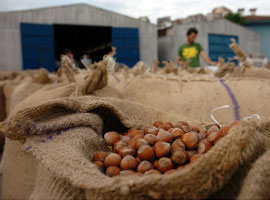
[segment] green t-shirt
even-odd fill
[[[189,44],[185,43],[179,47],[178,55],[181,57],[184,62],[188,60],[191,60],[190,65],[192,67],[200,67],[200,53],[203,49],[199,43],[195,43]]]

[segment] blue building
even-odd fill
[[[261,36],[262,48],[261,50],[264,55],[269,59],[270,59],[270,16],[259,16],[253,15],[255,16],[246,16],[245,19],[245,27],[246,27],[260,34]]]

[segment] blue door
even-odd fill
[[[226,62],[230,59],[228,58],[232,58],[236,55],[234,53],[229,46],[232,42],[231,41],[232,38],[234,38],[238,44],[238,36],[232,35],[213,34],[208,34],[208,41],[209,53],[209,57],[214,61],[218,61],[219,56],[224,58]]]
[[[55,61],[54,40],[54,36],[53,25],[38,24],[22,23],[20,24],[21,34],[22,55],[23,65],[23,69],[38,69],[42,67],[47,69],[49,71],[55,71]]]
[[[112,46],[115,46],[117,49],[117,54],[115,55],[117,63],[122,63],[127,65],[128,67],[132,67],[140,60],[139,43],[139,33],[138,28],[125,28],[113,27],[112,30]]]

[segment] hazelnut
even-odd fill
[[[133,148],[135,151],[136,149],[136,145],[137,139],[132,138],[128,143],[128,147]]]
[[[121,157],[125,157],[126,155],[130,155],[134,156],[136,153],[134,149],[128,146],[126,146],[122,148],[119,152],[119,153]]]
[[[144,137],[144,135],[142,134],[138,134],[134,136],[133,139],[143,139]]]
[[[158,164],[158,160],[155,160],[153,163],[154,167],[157,168]]]
[[[99,169],[102,171],[104,170],[104,163],[101,161],[95,161],[94,163],[98,168]]]
[[[161,141],[168,142],[168,143],[172,142],[172,134],[162,129],[160,129],[157,135],[157,141]]]
[[[120,166],[121,158],[121,156],[115,153],[110,153],[105,159],[104,163],[106,167],[113,166],[118,166],[116,167]]]
[[[153,165],[148,161],[144,160],[146,161],[143,161],[139,164],[137,168],[137,172],[145,173],[145,172],[150,170],[153,169]]]
[[[207,138],[207,139],[210,143],[215,144],[218,142],[221,137],[223,137],[222,133],[220,132],[212,132]]]
[[[214,125],[210,127],[209,128],[207,131],[207,138],[211,133],[215,132],[218,132],[220,129],[215,125]]]
[[[189,126],[189,124],[187,122],[183,121],[178,121],[175,126],[175,127],[180,128],[183,126]]]
[[[189,126],[182,126],[183,131],[186,133],[193,131],[191,130],[193,129]]]
[[[209,123],[211,124],[207,124],[205,127],[207,131],[210,127],[215,126],[219,129],[220,129],[220,126],[218,124],[214,123]]]
[[[231,127],[229,126],[225,126],[221,128],[220,131],[223,136],[227,135],[227,134],[229,131]]]
[[[141,146],[146,145],[148,145],[148,142],[146,140],[139,138],[141,139],[137,139],[136,144],[136,149],[138,150]]]
[[[131,138],[127,136],[123,136],[122,135],[121,140],[127,143],[131,140]]]
[[[154,149],[156,157],[159,158],[164,157],[169,155],[171,146],[170,143],[168,143],[163,141],[159,141],[154,145]]]
[[[212,144],[211,143],[206,140],[208,139],[205,139],[201,141],[198,146],[198,152],[199,154],[206,153],[212,146]]]
[[[137,163],[136,159],[132,156],[131,155],[127,155],[121,160],[120,167],[124,170],[128,170],[135,169],[137,167]]]
[[[141,161],[141,159],[137,157],[136,158],[137,166]]]
[[[163,173],[169,170],[174,168],[174,165],[170,159],[166,157],[163,157],[159,159],[157,165],[158,170]]]
[[[151,169],[151,170],[145,172],[144,175],[161,175],[160,171],[159,171],[155,169]]]
[[[190,157],[190,163],[192,163],[199,159],[201,156],[201,154],[196,154]]]
[[[93,161],[95,162],[96,161],[100,161],[104,162],[105,158],[107,157],[109,153],[108,152],[104,152],[100,151],[98,152],[96,152],[93,156]]]
[[[120,175],[123,176],[127,176],[136,174],[135,173],[135,171],[131,170],[122,170],[124,171],[120,171]]]
[[[142,160],[147,160],[151,161],[153,160],[155,156],[153,148],[148,145],[142,145],[139,149],[137,153],[139,159]]]
[[[175,128],[171,128],[167,130],[168,132],[172,134],[172,133],[174,129]]]
[[[157,129],[158,128],[164,123],[161,121],[158,121],[154,122],[153,127],[154,125]]]
[[[128,132],[128,136],[131,138],[135,137],[137,135],[143,135],[142,131],[138,130],[134,128],[130,129]]]
[[[172,134],[173,140],[181,138],[184,134],[184,131],[182,129],[178,128],[174,128],[172,132]]]
[[[192,130],[198,133],[200,132],[200,129],[198,127],[194,126],[190,127],[192,128]]]
[[[152,134],[157,135],[157,134],[159,130],[159,129],[154,126],[153,126],[146,128],[144,131],[145,134]]]
[[[144,136],[144,140],[146,140],[147,141],[149,145],[153,146],[157,141],[156,135],[152,134],[148,134]]]
[[[188,159],[188,153],[181,149],[176,150],[174,153],[173,151],[172,158],[171,156],[173,162],[180,165],[181,164],[185,163]]]
[[[104,136],[105,141],[107,145],[111,146],[116,142],[121,139],[120,135],[118,133],[114,132],[107,132]]]
[[[166,131],[170,129],[170,128],[174,128],[174,126],[169,122],[165,122],[167,123],[163,123],[159,128],[166,130]]]
[[[120,168],[115,166],[111,166],[107,168],[106,173],[107,175],[111,177],[119,175],[121,170],[120,169]]]
[[[185,149],[185,145],[180,139],[176,139],[176,141],[175,139],[171,146],[172,147],[172,151],[174,151],[178,149],[179,148],[183,149],[184,151]]]
[[[185,145],[188,149],[193,149],[197,148],[199,141],[199,140],[196,133],[194,132],[187,132],[189,133],[185,133],[182,137],[181,140]]]
[[[113,152],[115,153],[119,153],[120,150],[124,147],[128,145],[128,143],[124,142],[126,141],[120,140],[116,142],[115,141],[113,148]]]
[[[167,171],[163,174],[167,175],[172,174],[177,171],[176,169],[172,169]]]

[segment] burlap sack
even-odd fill
[[[0,122],[4,120],[6,118],[6,114],[5,103],[6,105],[5,101],[5,97],[4,93],[3,88],[5,84],[5,83],[4,81],[0,81]]]
[[[270,84],[269,80],[241,79],[236,78],[223,81],[214,78],[204,79],[173,79],[162,77],[158,78],[154,77],[139,76],[132,80],[122,91],[122,98],[168,112],[188,117],[189,118],[205,122],[211,121],[210,114],[211,111],[216,108],[225,105],[229,105],[232,111],[232,115],[228,110],[219,111],[215,113],[218,120],[222,122],[229,122],[235,118],[243,118],[256,113],[260,115],[263,121],[270,120],[270,105],[268,101],[270,93]],[[230,89],[232,94],[227,90]],[[231,96],[233,93],[234,97]]]
[[[2,71],[1,73],[0,71],[0,81],[7,80],[14,80],[12,79],[16,78],[17,75],[19,75],[19,72],[6,71]]]
[[[172,175],[164,176],[126,177],[118,177],[110,178],[101,173],[90,160],[94,152],[98,150],[108,150],[100,134],[110,130],[125,132],[128,127],[143,128],[157,120],[169,121],[188,120],[181,117],[158,111],[122,100],[93,97],[78,97],[54,100],[33,108],[23,110],[0,124],[0,131],[10,138],[26,141],[22,149],[35,157],[39,163],[39,167],[34,189],[29,199],[139,199],[193,199],[206,198],[228,185],[240,186],[244,176],[240,176],[236,179],[232,179],[238,170],[247,168],[253,162],[269,147],[269,137],[265,136],[265,132],[269,133],[269,124],[258,125],[254,123],[243,122],[238,126],[233,127],[226,136],[219,141],[216,145],[199,160],[187,168]],[[235,196],[239,193],[231,188],[221,197]]]
[[[266,79],[270,79],[270,70],[269,70],[265,68],[253,67],[249,67],[251,68],[246,68],[244,72],[241,72],[239,68],[235,69],[232,73],[230,73],[229,77],[242,77],[249,78]]]
[[[238,197],[239,200],[244,199],[255,199],[270,199],[270,192],[269,188],[270,182],[270,150],[269,150],[262,155],[252,166],[252,167],[243,183],[243,186]]]

